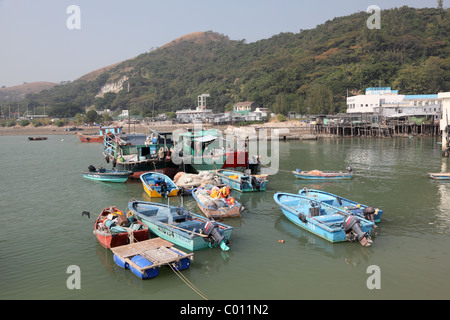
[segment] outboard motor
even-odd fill
[[[254,176],[251,176],[251,181],[252,187],[256,189],[256,190],[260,190],[261,185],[260,184],[259,180]]]
[[[219,233],[219,228],[216,222],[212,221],[208,221],[205,226],[203,230],[203,234],[207,235],[206,241],[210,241],[212,246],[213,245],[219,244],[223,251],[225,251],[229,250],[228,244],[228,240],[223,236]]]
[[[167,191],[168,191],[166,182],[163,180],[159,182],[162,197],[167,197]]]
[[[93,165],[89,165],[88,169],[89,169],[90,172],[95,172],[96,170],[96,169]]]
[[[364,208],[363,212],[365,219],[370,221],[373,222],[374,222],[374,218],[375,210],[373,207],[368,207]]]
[[[348,164],[347,168],[346,168],[349,173],[351,173],[353,170],[353,168],[349,165]]]
[[[367,233],[363,232],[360,226],[360,220],[353,216],[348,216],[344,221],[343,228],[346,234],[347,239],[349,239],[349,241],[354,241],[358,240],[363,246],[370,246],[371,242],[371,240],[367,238]]]

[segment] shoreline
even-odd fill
[[[271,130],[281,130],[279,134],[279,140],[314,140],[326,138],[356,138],[364,136],[342,136],[326,133],[311,133],[309,129],[305,126],[300,126],[295,122],[288,121],[281,123],[268,123],[260,125],[237,127],[230,125],[213,126],[208,124],[202,126],[206,129],[214,128],[223,132],[227,130],[238,130],[237,134],[240,135],[238,132],[242,130],[244,134],[246,128],[256,129],[257,132],[262,129]],[[23,127],[19,126],[9,127],[0,127],[0,136],[27,136],[32,137],[58,135],[76,135],[77,132],[84,134],[98,134],[99,126],[83,126],[81,131],[65,131],[65,129],[75,127],[71,126],[57,127],[53,126],[31,127],[32,126]],[[162,132],[172,132],[180,128],[180,124],[175,124],[169,125],[165,124],[161,125],[152,125],[152,129]],[[393,136],[365,136],[367,138],[381,138],[383,139],[397,137],[426,136],[433,136],[425,134],[398,134]],[[132,125],[131,132],[146,132],[150,125],[140,125]],[[123,131],[127,132],[128,125],[122,125]],[[183,125],[184,128],[193,128],[192,124]],[[270,140],[270,134],[265,138]],[[290,131],[285,132],[286,129]]]

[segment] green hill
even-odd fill
[[[48,105],[60,116],[73,114],[93,105],[98,109],[109,108],[115,110],[130,109],[133,113],[149,116],[153,107],[159,112],[195,107],[197,95],[208,92],[211,96],[207,101],[208,107],[217,112],[229,110],[235,102],[248,100],[256,101],[278,113],[285,113],[290,110],[313,113],[323,112],[331,113],[345,110],[345,98],[372,86],[390,86],[404,94],[424,94],[450,90],[450,10],[431,8],[416,9],[404,7],[381,11],[381,29],[367,29],[366,22],[370,14],[361,12],[327,21],[313,29],[302,30],[298,33],[281,33],[270,38],[251,43],[231,40],[226,36],[209,31],[190,34],[153,51],[143,54],[67,84],[27,96],[28,101],[40,105]],[[123,82],[116,91],[107,93],[100,97],[95,97],[105,84],[117,82],[121,78]]]

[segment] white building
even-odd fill
[[[450,127],[449,129],[450,121],[450,92],[445,92],[443,93],[439,93],[438,96],[442,101],[442,118],[440,122],[440,128],[442,132],[442,150],[444,155],[448,156],[449,154],[449,149],[448,151],[450,139]]]
[[[366,88],[366,95],[359,95],[347,98],[347,113],[373,113],[383,117],[392,118],[415,116],[423,116],[432,117],[436,120],[441,118],[442,110],[442,99],[436,94],[414,95],[400,95],[397,90],[393,90],[389,87],[376,87],[372,88]]]

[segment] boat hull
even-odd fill
[[[293,171],[294,176],[299,179],[316,180],[345,180],[352,179],[353,175],[352,173],[340,172],[322,172],[318,173],[304,172],[299,172]]]
[[[87,143],[103,143],[104,138],[103,135],[92,135],[82,134],[78,132],[76,134],[80,142]]]
[[[300,195],[312,198],[313,200],[320,201],[339,208],[344,210],[348,213],[357,215],[360,217],[364,218],[363,209],[369,206],[359,203],[336,195],[319,190],[309,189],[302,189],[297,193]],[[384,211],[380,209],[375,209],[374,218],[374,222],[378,224],[381,220],[381,217]]]
[[[98,172],[82,172],[83,177],[86,179],[98,181],[109,182],[122,183],[126,182],[132,173],[131,171],[121,171],[123,172],[109,171],[111,172],[106,172],[102,173]]]
[[[332,243],[344,242],[348,242],[349,240],[342,226],[344,222],[344,218],[349,215],[342,212],[338,213],[339,209],[333,211],[333,207],[322,204],[322,209],[324,205],[329,212],[328,214],[315,216],[311,216],[307,209],[307,205],[289,205],[288,202],[295,203],[296,200],[302,202],[315,201],[299,195],[283,193],[278,193],[274,195],[275,202],[279,205],[282,212],[287,219],[299,227]],[[370,235],[372,231],[373,223],[364,219],[358,218],[361,223],[361,230]]]
[[[429,173],[429,178],[436,180],[450,180],[450,173]]]
[[[124,232],[113,232],[109,229],[100,227],[101,224],[103,224],[107,217],[111,212],[117,212],[121,211],[114,207],[109,207],[102,210],[102,211],[96,220],[94,226],[94,233],[96,237],[99,242],[103,247],[108,249],[117,247],[125,245],[130,243],[130,235],[128,231]],[[134,240],[139,242],[149,239],[149,229],[143,223],[139,221],[133,222],[141,226],[139,230],[135,230],[131,229],[130,231]]]

